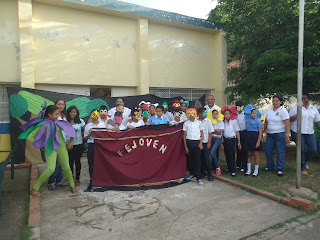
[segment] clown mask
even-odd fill
[[[99,113],[100,113],[100,116],[107,116],[108,114],[108,110],[106,109],[101,109]]]
[[[197,112],[195,108],[189,108],[188,110],[187,108],[186,114],[188,118],[193,117],[193,118],[197,117]]]
[[[91,113],[91,118],[99,118],[100,116],[99,112],[96,110]]]
[[[116,107],[116,111],[123,113],[124,113],[124,106],[122,105],[117,105]]]

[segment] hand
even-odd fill
[[[128,120],[129,124],[130,123],[134,121],[131,119]]]
[[[151,126],[155,125],[155,122],[151,122],[150,126],[151,124]]]
[[[173,124],[171,123],[168,125],[173,126]]]
[[[188,147],[185,147],[185,150],[186,154],[189,154],[189,150]]]
[[[130,125],[126,128],[130,129],[134,129],[135,128],[131,125]]]
[[[257,142],[255,148],[259,148],[260,146],[260,142]]]
[[[93,129],[91,129],[93,128],[89,129],[89,134],[91,134]]]
[[[221,144],[221,150],[224,150],[224,146],[225,145]]]
[[[239,140],[238,145],[239,150],[243,149],[242,148],[240,141]]]
[[[209,141],[207,144],[207,149],[210,149],[211,147],[211,143]]]
[[[69,142],[67,145],[67,150],[71,150],[73,147],[73,143]]]
[[[200,150],[203,150],[203,144],[201,142],[198,147],[199,147]]]
[[[285,139],[286,144],[289,144],[290,142],[290,137],[291,136],[287,135],[286,134]]]

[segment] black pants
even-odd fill
[[[203,150],[201,150],[201,175],[204,175],[206,169],[208,173],[208,176],[212,175],[212,167],[209,156],[210,152],[210,149],[207,149],[207,143],[203,143]]]
[[[89,143],[88,146],[88,151],[87,155],[88,161],[89,170],[90,180],[90,187],[92,187],[92,180],[93,172],[94,156],[94,143]]]
[[[200,140],[196,141],[191,140],[187,140],[186,142],[189,150],[189,157],[190,161],[189,164],[190,174],[196,177],[198,181],[200,178],[201,180],[200,171],[201,164],[200,160],[200,156],[201,152],[199,148]]]
[[[224,151],[226,159],[227,165],[228,165],[228,169],[230,173],[234,173],[235,171],[235,148],[236,138],[232,138],[230,139],[224,138],[223,141]]]
[[[245,149],[246,143],[245,143],[247,131],[245,129],[244,131],[240,131],[240,142],[242,146],[242,147],[241,151],[237,146],[237,155],[236,166],[240,168],[241,169],[246,169],[247,167],[247,151]]]
[[[76,180],[80,180],[81,164],[81,159],[83,152],[83,148],[82,144],[78,145],[74,145],[72,149],[68,151],[69,157],[69,162],[72,173],[73,173],[73,168],[75,164],[76,167],[76,173],[75,178]]]

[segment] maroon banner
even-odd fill
[[[177,126],[158,129],[156,127],[138,128],[117,133],[105,130],[94,130],[93,134],[95,141],[95,146],[93,176],[92,182],[94,186],[111,186],[132,185],[146,183],[157,183],[176,179],[184,177],[186,172],[186,156],[183,143],[182,132],[182,126]]]

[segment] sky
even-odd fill
[[[189,16],[203,19],[207,19],[209,13],[211,9],[216,8],[214,7],[218,4],[216,0],[121,0],[122,2],[126,2],[135,4],[151,8],[167,11],[181,14]]]

